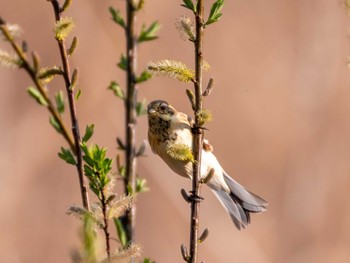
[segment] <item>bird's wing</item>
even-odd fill
[[[193,127],[194,123],[193,119],[189,116],[186,114],[181,112],[177,112],[176,117],[178,125],[179,124],[185,127],[182,128],[187,128],[189,129]]]
[[[150,132],[148,132],[148,140],[151,147],[152,151],[154,154],[158,154],[157,150],[157,146],[158,144],[156,136],[154,135]]]

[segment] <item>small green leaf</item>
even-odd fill
[[[61,11],[62,13],[67,10],[67,9],[70,5],[72,2],[72,0],[66,0],[62,6]]]
[[[87,142],[92,136],[94,132],[94,124],[90,124],[92,125],[87,125],[86,128],[85,133],[82,139],[83,142]]]
[[[146,100],[145,99],[141,102],[137,102],[136,107],[136,112],[137,116],[141,116],[147,114]]]
[[[134,193],[132,186],[129,184],[127,186],[127,194],[129,195],[133,195]]]
[[[121,165],[123,166],[119,166],[118,171],[120,176],[124,178],[125,176],[126,169],[125,166]]]
[[[116,23],[120,25],[122,28],[126,28],[125,22],[120,13],[120,10],[116,10],[115,8],[111,6],[110,8],[109,6],[109,10],[112,16],[112,20]]]
[[[187,89],[186,88],[186,93],[189,100],[191,104],[192,109],[195,110],[195,96],[193,92],[191,90]]]
[[[141,193],[144,192],[149,191],[149,189],[146,185],[147,182],[146,179],[142,178],[136,178],[136,191],[137,193]]]
[[[117,65],[120,69],[125,70],[127,69],[127,59],[123,53],[120,58],[120,60],[118,64]]]
[[[37,53],[36,52],[32,52],[33,66],[35,72],[37,72],[39,69],[39,63],[40,65],[39,61],[39,57]]]
[[[56,119],[55,117],[51,116],[50,115],[50,120],[49,118],[50,123],[53,127],[58,133],[62,133],[62,131],[61,127],[59,123]]]
[[[65,109],[65,105],[63,92],[62,91],[58,91],[60,92],[56,93],[55,98],[57,110],[59,113],[63,113]]]
[[[80,88],[75,96],[75,97],[76,102],[79,98],[82,92]]]
[[[180,6],[182,6],[188,9],[189,9],[195,13],[196,12],[196,8],[192,1],[193,0],[183,0],[183,3],[185,3]]]
[[[223,7],[224,3],[224,0],[216,0],[216,2],[214,2],[211,8],[209,16],[207,21],[206,21],[204,26],[217,22],[222,15],[221,11]]]
[[[136,7],[137,12],[138,11],[140,10],[144,7],[145,1],[145,0],[139,0],[139,2]]]
[[[67,55],[70,56],[73,54],[78,44],[78,38],[75,36],[72,41],[71,45],[67,50]]]
[[[75,159],[72,153],[69,149],[65,149],[64,147],[61,147],[61,152],[58,153],[58,156],[63,160],[69,164],[75,165],[77,164]]]
[[[108,87],[108,89],[113,91],[114,95],[118,97],[123,100],[125,99],[125,96],[123,91],[118,83],[114,81],[112,81]]]
[[[127,239],[126,232],[122,223],[120,219],[116,218],[114,218],[114,223],[117,230],[117,234],[123,248],[126,248],[128,244]]]
[[[71,84],[69,88],[70,90],[74,90],[75,87],[77,83],[79,75],[79,69],[77,68],[75,68],[72,74],[71,80]]]
[[[138,38],[138,42],[140,43],[146,41],[150,41],[158,38],[157,33],[160,28],[160,24],[156,21],[155,20],[147,29],[144,23],[142,26],[141,31],[141,32]]]
[[[152,74],[146,70],[141,73],[141,74],[136,80],[137,83],[141,83],[146,81],[152,77]]]
[[[44,97],[43,96],[38,89],[37,89],[33,87],[29,87],[27,90],[27,91],[31,97],[35,99],[39,104],[44,106],[48,106],[48,104]]]

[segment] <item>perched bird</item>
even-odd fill
[[[153,152],[161,157],[166,164],[176,173],[187,178],[192,178],[192,174],[193,170],[191,161],[186,160],[180,160],[169,153],[169,149],[174,145],[185,145],[191,149],[193,134],[192,135],[193,121],[185,113],[179,112],[165,101],[159,100],[155,100],[148,104],[148,119],[149,125],[148,136],[149,142]],[[201,179],[206,178],[212,168],[214,172],[207,184],[228,212],[233,222],[238,229],[245,228],[250,222],[250,213],[257,213],[266,211],[267,202],[260,197],[250,192],[233,179],[225,172],[212,152],[213,148],[205,139],[203,145],[201,167]]]

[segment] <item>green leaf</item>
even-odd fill
[[[123,91],[118,83],[114,81],[112,81],[108,87],[108,89],[113,91],[114,95],[118,97],[123,100],[125,99],[125,96]]]
[[[66,0],[62,6],[61,11],[62,13],[65,12],[72,2],[72,0]]]
[[[157,33],[160,28],[160,24],[156,21],[155,20],[147,29],[144,23],[142,26],[141,31],[141,32],[138,38],[138,42],[140,43],[146,41],[150,41],[158,38]]]
[[[192,1],[193,0],[183,0],[183,3],[185,4],[180,5],[191,10],[195,13],[196,12],[196,8]]]
[[[133,189],[130,183],[127,185],[127,194],[129,195],[133,195],[134,193]]]
[[[149,189],[146,185],[147,182],[146,179],[142,178],[136,178],[136,191],[137,193],[141,193],[144,192],[149,191]]]
[[[141,102],[137,102],[136,107],[136,112],[137,116],[141,116],[147,114],[146,100],[145,99]]]
[[[80,88],[75,96],[75,100],[77,101],[79,99],[82,92]]]
[[[116,218],[113,218],[114,222],[117,232],[117,234],[123,248],[126,248],[128,244],[126,233],[126,232],[122,223],[120,219]]]
[[[63,113],[65,109],[65,105],[63,92],[62,91],[58,91],[60,92],[56,93],[55,98],[57,109],[57,110],[59,113]]]
[[[50,123],[53,127],[58,133],[62,133],[62,131],[61,127],[59,123],[54,116],[50,116],[50,120],[49,118]]]
[[[144,6],[145,2],[145,0],[139,0],[139,2],[137,6],[136,5],[136,9],[137,11],[141,10]]]
[[[72,153],[69,149],[65,149],[64,147],[61,147],[61,152],[58,153],[58,156],[63,160],[69,164],[74,165],[76,165],[77,164],[75,159]]]
[[[78,44],[78,38],[76,37],[74,37],[70,46],[67,50],[67,55],[70,56],[72,55],[76,48]]]
[[[120,10],[116,10],[115,8],[111,6],[110,8],[109,6],[109,10],[112,16],[112,20],[116,23],[120,25],[122,28],[126,28],[125,22],[120,13]]]
[[[123,53],[120,58],[120,60],[118,64],[117,65],[120,69],[125,70],[127,69],[127,59],[125,55]]]
[[[136,80],[137,83],[141,83],[146,81],[152,77],[152,74],[148,71],[146,70],[141,73],[141,74]]]
[[[38,89],[37,89],[33,87],[29,87],[27,90],[27,91],[31,97],[35,99],[39,104],[44,106],[48,106],[48,104],[44,97],[43,96]]]
[[[205,23],[204,26],[217,22],[222,15],[221,11],[223,7],[224,3],[224,0],[216,0],[216,2],[214,2],[211,8],[210,13],[208,19]]]
[[[94,124],[90,124],[92,125],[87,125],[86,128],[85,133],[82,139],[83,142],[87,142],[92,136],[94,132]]]

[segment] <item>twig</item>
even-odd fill
[[[102,206],[103,218],[104,222],[103,226],[103,230],[105,235],[106,251],[108,259],[110,259],[110,234],[108,229],[109,223],[107,212],[107,201],[104,193],[104,189],[102,189],[100,190],[101,196],[100,201]]]
[[[74,92],[71,86],[70,70],[67,53],[64,41],[57,39],[63,67],[63,77],[65,82],[66,90],[68,98],[70,113],[72,129],[73,137],[74,137],[75,151],[77,158],[77,168],[83,203],[84,209],[90,210],[89,200],[88,193],[85,180],[83,173],[83,169],[82,150],[80,144],[80,134],[77,116],[76,111],[76,107],[74,97]],[[58,0],[49,0],[52,4],[55,15],[55,21],[57,22],[61,20],[62,12]]]
[[[125,155],[125,174],[124,185],[126,194],[130,194],[129,189],[131,188],[133,194],[135,192],[136,172],[136,158],[135,154],[136,142],[136,128],[135,130],[137,114],[136,116],[137,90],[136,82],[137,52],[137,43],[134,30],[136,17],[136,11],[132,0],[127,0],[126,6],[127,18],[125,31],[127,42],[126,59],[127,57],[127,89],[125,103],[126,112],[125,113],[126,140]],[[134,234],[135,216],[136,210],[135,206],[133,206],[121,219],[126,231],[128,245],[134,241]]]
[[[196,38],[194,42],[195,48],[195,84],[194,82],[195,90],[195,127],[193,137],[193,153],[195,160],[193,164],[192,193],[195,197],[200,195],[200,179],[201,163],[202,141],[203,135],[199,123],[199,113],[202,109],[202,74],[203,56],[202,52],[203,34],[203,19],[204,7],[203,0],[197,0],[197,7],[195,15],[196,23]],[[192,198],[191,203],[191,209],[190,252],[189,262],[193,263],[197,262],[198,250],[198,240],[199,218],[199,200],[196,198]]]

